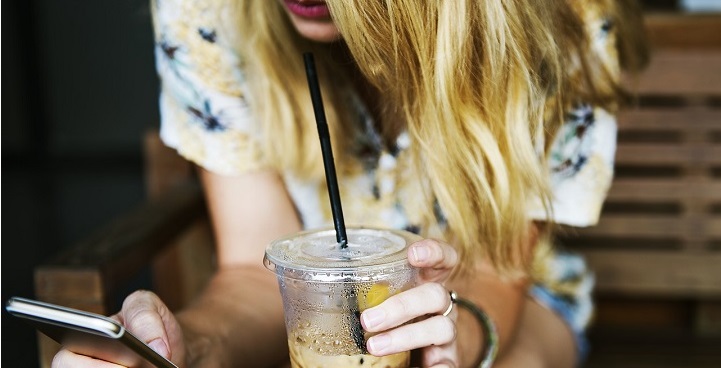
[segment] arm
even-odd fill
[[[502,278],[488,262],[482,262],[472,274],[456,277],[447,282],[448,289],[456,291],[460,296],[471,301],[482,309],[491,319],[495,323],[499,337],[498,360],[502,360],[504,354],[512,343],[520,325],[524,307],[527,297],[528,279],[524,277],[515,279]],[[463,366],[469,366],[481,353],[485,343],[482,339],[483,334],[479,323],[471,314],[461,312],[458,318],[457,326],[459,353]],[[539,225],[534,222],[530,227],[529,234],[523,247],[526,251],[530,259],[538,239]]]
[[[282,304],[274,274],[263,267],[262,262],[265,247],[272,239],[301,229],[292,204],[278,175],[269,171],[247,174],[236,177],[223,177],[201,169],[200,174],[205,190],[218,248],[218,271],[199,300],[177,316],[185,334],[189,365],[216,366],[227,365],[262,366],[277,365],[279,357],[285,358],[286,354],[278,353],[287,350]]]

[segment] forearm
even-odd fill
[[[521,280],[515,281],[502,280],[497,274],[481,270],[474,274],[464,277],[458,277],[446,284],[448,288],[457,292],[459,296],[469,300],[483,310],[495,324],[499,337],[499,347],[498,356],[502,355],[507,348],[512,342],[519,324],[526,296],[526,282]],[[481,323],[472,315],[460,308],[457,326],[457,339],[463,367],[469,367],[483,351],[488,342],[484,341]]]
[[[200,298],[178,315],[182,326],[189,356],[190,367],[262,367],[277,366],[288,357],[282,305],[277,282],[274,273],[264,268],[261,262],[266,245],[279,236],[300,231],[300,223],[280,176],[271,170],[248,173],[236,176],[223,176],[201,169],[200,173],[214,229],[219,269]]]
[[[448,288],[457,292],[459,296],[469,300],[482,309],[495,324],[499,338],[498,357],[502,356],[507,349],[513,342],[521,320],[529,286],[529,277],[503,277],[487,262],[481,262],[476,268],[466,274],[458,276],[448,282]],[[484,341],[483,327],[471,313],[461,312],[457,323],[459,347],[464,366],[468,366],[473,363],[489,342]],[[530,267],[535,249],[541,235],[546,232],[545,224],[534,222],[529,226],[524,243],[520,245],[524,255],[525,267]]]
[[[189,367],[230,367],[243,366],[262,367],[277,366],[287,358],[287,345],[282,305],[276,279],[273,273],[259,265],[221,269],[214,277],[200,298],[177,316],[182,326],[189,358]]]

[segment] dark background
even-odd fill
[[[152,28],[148,0],[3,0],[2,5],[2,176],[2,304],[11,296],[33,297],[32,268],[59,250],[80,240],[94,229],[122,212],[130,209],[144,199],[141,152],[141,137],[145,130],[158,127],[157,95],[158,83],[154,68]],[[31,328],[2,311],[2,365],[8,367],[37,367],[35,332]],[[674,6],[674,1],[646,0],[653,8]]]
[[[74,243],[114,216],[137,205],[145,196],[142,178],[141,138],[144,131],[158,126],[158,80],[154,70],[153,37],[148,0],[12,0],[2,2],[2,228],[2,304],[11,296],[33,297],[32,267],[62,248]],[[2,367],[37,367],[37,360],[34,330],[2,311]]]

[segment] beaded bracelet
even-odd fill
[[[481,368],[490,368],[495,360],[498,350],[498,342],[499,338],[496,327],[494,323],[483,310],[472,302],[466,299],[457,296],[456,292],[450,291],[452,302],[457,304],[467,310],[478,320],[482,327],[483,331],[483,336],[486,343],[484,349],[480,355],[479,358],[473,365]]]

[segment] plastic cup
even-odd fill
[[[364,228],[347,228],[348,246],[342,249],[337,242],[334,229],[303,232],[276,240],[267,247],[264,262],[265,266],[276,273],[283,301],[291,363],[293,368],[324,367],[409,367],[410,351],[382,357],[371,356],[365,349],[365,342],[369,336],[360,326],[359,316],[362,311],[379,304],[390,296],[413,287],[415,283],[417,271],[407,262],[406,251],[409,244],[421,239],[417,235],[404,231]]]

